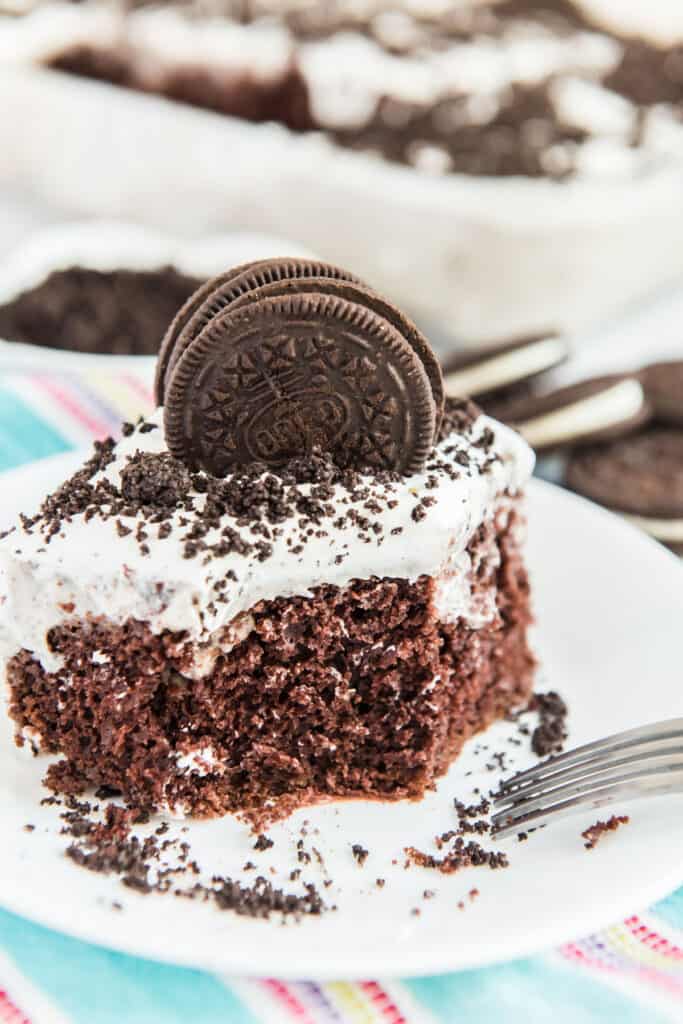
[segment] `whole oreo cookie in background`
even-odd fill
[[[164,399],[164,418],[170,452],[190,465],[220,476],[254,461],[275,467],[316,447],[332,452],[339,463],[361,469],[414,473],[422,468],[436,438],[444,404],[440,370],[430,346],[414,325],[390,304],[343,271],[323,265],[280,260],[239,268],[204,287],[175,319],[165,341],[157,379],[158,394]]]
[[[683,360],[657,363],[646,367],[641,370],[639,375],[647,396],[653,408],[654,415],[660,422],[683,426]]]
[[[641,433],[611,443],[575,452],[566,466],[565,482],[572,489],[586,497],[624,515],[650,535],[675,550],[683,551],[683,431],[658,427],[652,427]]]
[[[651,409],[638,377],[625,375],[611,375],[588,380],[541,395],[530,395],[500,403],[482,403],[486,412],[518,430],[536,451],[546,451],[574,445],[613,440],[635,431],[651,419]]]
[[[492,394],[522,382],[526,382],[562,364],[569,358],[571,350],[568,340],[552,331],[512,339],[503,343],[457,354],[446,360],[442,366],[445,394],[450,397],[475,397]]]

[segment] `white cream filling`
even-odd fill
[[[555,411],[514,425],[531,446],[540,448],[596,433],[637,416],[644,403],[643,388],[637,380],[626,380],[617,383],[599,394],[584,398]]]
[[[191,774],[201,777],[224,770],[223,763],[217,756],[212,746],[208,745],[203,747],[199,747],[186,753],[176,751],[174,755],[177,774]]]
[[[560,337],[548,337],[528,344],[521,348],[482,359],[482,361],[448,374],[444,378],[445,393],[452,397],[473,396],[520,381],[551,368],[564,360],[570,352],[567,341]]]
[[[622,514],[625,519],[659,541],[674,543],[683,543],[683,519],[670,519],[643,517],[628,514]]]

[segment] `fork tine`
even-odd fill
[[[535,800],[523,801],[516,805],[497,812],[492,818],[492,834],[499,839],[515,833],[532,823],[537,826],[544,824],[551,818],[555,820],[573,813],[585,807],[600,807],[608,805],[621,798],[632,800],[643,797],[683,791],[683,760],[679,759],[675,764],[651,767],[614,778],[605,775],[598,781],[582,786],[575,784],[556,789]]]
[[[573,780],[588,779],[592,776],[607,769],[628,767],[669,754],[683,755],[683,738],[674,737],[656,743],[641,743],[625,749],[620,756],[615,757],[615,751],[600,752],[591,758],[580,762],[570,763],[568,767],[552,765],[547,772],[540,771],[528,781],[516,785],[517,775],[502,784],[495,796],[497,802],[507,802],[512,804],[528,798],[535,792],[545,792],[552,788],[563,785]]]
[[[515,788],[546,774],[609,752],[614,753],[636,745],[645,745],[671,739],[683,739],[683,718],[667,720],[615,734],[610,736],[578,747],[566,753],[550,757],[538,765],[517,774],[501,784],[500,792]]]

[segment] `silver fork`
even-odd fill
[[[683,793],[683,718],[677,718],[630,730],[590,743],[549,759],[504,781],[493,797],[492,832],[500,838],[554,821],[588,807],[605,807],[619,800],[630,800],[673,793]]]

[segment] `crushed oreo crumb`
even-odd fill
[[[359,844],[352,844],[352,853],[354,858],[360,866],[363,866],[369,854],[369,851]]]
[[[533,731],[531,743],[533,752],[541,758],[562,751],[567,737],[566,722],[568,711],[565,701],[554,690],[547,693],[535,693],[529,702],[528,710],[538,712],[540,719],[539,725]]]
[[[604,821],[599,820],[580,834],[586,841],[584,845],[586,849],[594,849],[602,838],[606,833],[615,831],[621,826],[629,823],[630,819],[628,816],[620,815],[612,815],[608,820]]]
[[[405,848],[405,852],[410,862],[418,866],[437,870],[443,874],[452,874],[465,868],[483,866],[488,866],[491,870],[509,867],[508,857],[504,852],[487,850],[477,842],[472,840],[466,843],[462,836],[458,836],[455,840],[451,849],[442,857],[437,857],[419,850],[411,846]]]
[[[65,824],[61,831],[73,840],[64,852],[74,863],[96,873],[117,875],[123,885],[142,894],[172,892],[179,897],[213,902],[219,909],[231,911],[241,916],[266,919],[276,914],[284,918],[299,919],[304,916],[319,915],[327,908],[312,882],[304,883],[303,894],[286,893],[259,875],[250,886],[224,876],[215,876],[209,886],[196,881],[186,889],[177,885],[177,880],[188,873],[195,876],[200,874],[199,864],[190,858],[190,848],[187,842],[163,837],[169,831],[168,824],[164,822],[155,829],[154,833],[143,840],[131,833],[132,824],[148,821],[149,815],[145,810],[109,804],[105,807],[103,821],[98,821],[94,816],[97,809],[89,802],[67,797],[64,802],[65,810],[59,814]],[[170,866],[165,859],[170,852],[175,853],[176,865]],[[289,876],[293,882],[301,876],[298,869]],[[254,870],[256,866],[249,862],[244,869]]]

